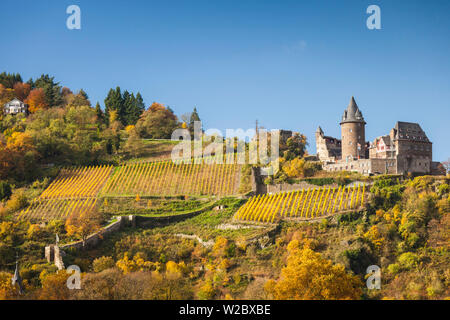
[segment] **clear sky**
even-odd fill
[[[140,91],[147,105],[155,101],[171,106],[178,115],[191,111],[196,105],[206,128],[253,128],[256,119],[266,128],[290,129],[307,134],[310,152],[315,152],[314,132],[320,124],[325,134],[340,137],[339,119],[353,94],[367,122],[366,135],[368,140],[388,133],[397,121],[419,122],[433,143],[434,159],[441,161],[450,157],[450,1],[379,1],[373,0],[311,1],[218,0],[152,1],[0,0],[0,25],[2,44],[0,52],[0,71],[19,72],[25,81],[47,72],[63,85],[75,90],[84,88],[94,105],[98,100],[102,105],[109,88],[118,86],[133,92]],[[66,7],[76,3],[81,9],[81,30],[69,30],[66,26]],[[370,30],[366,27],[367,7],[376,3],[381,9],[381,30]]]

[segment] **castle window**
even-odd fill
[[[349,132],[352,132],[352,129],[349,129]]]

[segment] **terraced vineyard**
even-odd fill
[[[359,185],[347,188],[345,187],[334,188],[328,187],[289,192],[284,192],[271,195],[267,194],[250,198],[235,214],[235,219],[239,220],[272,223],[286,217],[314,218],[350,209],[355,209],[364,205],[365,189],[365,185]]]
[[[43,199],[37,198],[37,200],[31,203],[32,204],[17,214],[17,219],[22,219],[36,222],[39,221],[47,221],[56,219],[61,220],[67,219],[70,215],[75,214],[80,215],[88,213],[96,209],[97,200],[94,196],[89,198],[67,199]]]
[[[70,169],[62,169],[58,176],[40,196],[40,198],[45,199],[77,198],[84,197],[95,197],[110,175],[113,168],[112,166],[98,166],[94,167],[82,167]]]
[[[139,196],[154,195],[162,196],[171,195],[232,195],[237,193],[241,168],[241,165],[235,164],[193,164],[175,163],[171,161],[163,161],[159,162],[127,164],[116,168],[112,176],[101,191],[101,195],[106,196],[141,195]]]
[[[56,219],[64,220],[73,214],[81,215],[96,209],[97,197],[99,191],[110,175],[113,168],[112,166],[98,166],[92,167],[83,167],[67,169],[62,169],[57,177],[38,198],[37,198],[26,208],[16,214],[16,218],[33,221],[46,221]]]

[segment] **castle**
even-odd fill
[[[323,165],[323,169],[329,171],[355,171],[365,175],[380,174],[404,174],[408,173],[429,174],[436,169],[438,162],[432,162],[432,144],[418,123],[402,122],[397,122],[388,135],[379,136],[371,143],[365,141],[365,120],[353,96],[340,121],[341,130],[341,139],[325,136],[323,131],[319,125],[315,135],[316,139],[317,156]]]

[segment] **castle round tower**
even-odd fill
[[[365,158],[365,127],[366,123],[361,112],[358,107],[353,96],[349,104],[342,117],[341,126],[341,131],[342,141],[341,145],[342,151],[342,160],[351,160],[361,158]]]

